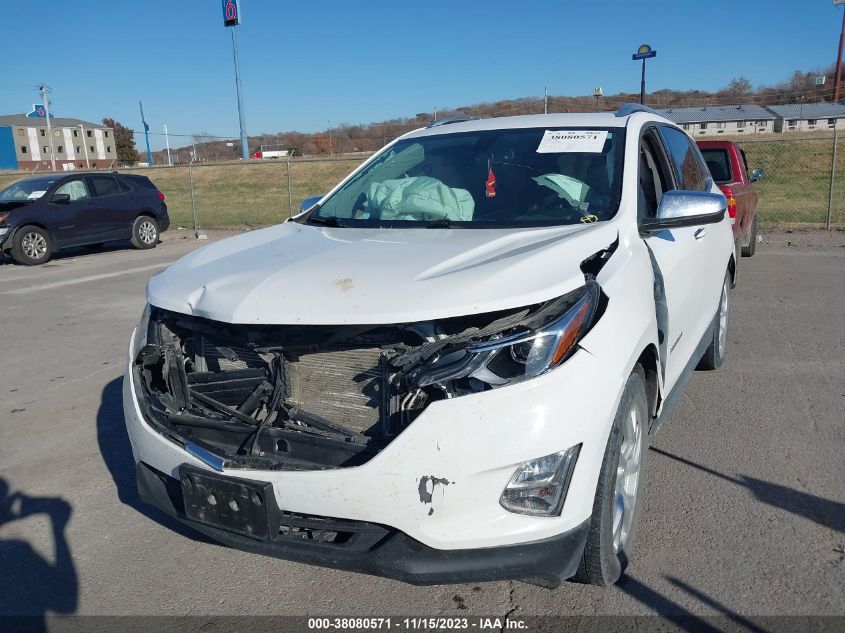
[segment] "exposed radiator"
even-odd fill
[[[290,401],[305,410],[360,433],[364,433],[378,425],[380,420],[381,387],[380,350],[371,348],[313,353],[300,356],[297,360],[286,363],[286,376]]]

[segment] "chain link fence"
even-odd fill
[[[234,228],[254,228],[278,223],[297,213],[302,200],[307,197],[326,193],[370,155],[363,153],[321,158],[301,158],[176,166],[124,169],[122,173],[134,173],[148,176],[165,195],[173,227],[194,228],[194,212],[199,227],[205,229]],[[759,196],[759,218],[763,225],[794,225],[825,226],[829,216],[832,227],[845,227],[845,143],[831,134],[825,136],[805,137],[778,135],[732,138],[746,153],[749,168],[762,167],[767,176],[754,184]],[[0,188],[31,174],[19,172],[0,174]]]
[[[838,139],[832,134],[828,136],[772,138],[763,139],[733,138],[739,147],[745,151],[749,169],[762,166],[767,176],[754,184],[759,197],[758,210],[760,220],[766,224],[799,224],[845,226],[845,144],[841,132]]]

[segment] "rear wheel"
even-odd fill
[[[132,246],[138,249],[147,249],[154,248],[157,244],[159,240],[159,227],[158,223],[154,218],[147,216],[138,216],[133,223],[131,241]]]
[[[595,496],[588,538],[579,568],[573,581],[608,587],[618,581],[628,564],[632,550],[642,494],[645,484],[645,462],[648,436],[646,431],[648,411],[644,374],[638,366],[627,381],[607,444]]]
[[[38,265],[49,261],[52,253],[52,248],[50,236],[44,229],[36,226],[24,226],[16,233],[11,253],[14,260],[20,264],[27,265]]]
[[[748,244],[742,246],[741,253],[743,257],[751,257],[756,253],[757,233],[757,215],[755,214],[750,225],[748,235]]]
[[[713,370],[718,368],[723,364],[726,353],[728,326],[730,311],[730,302],[731,276],[728,272],[723,283],[719,305],[715,319],[711,341],[698,364],[697,369],[704,370]]]

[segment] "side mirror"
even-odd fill
[[[60,194],[54,194],[50,199],[50,203],[63,204],[67,204],[71,201],[70,194],[58,193]]]
[[[723,219],[727,208],[727,201],[724,195],[718,193],[677,190],[671,190],[663,193],[657,212],[657,218],[645,218],[640,221],[640,231],[644,233],[656,232],[667,229],[695,226],[717,223]]]
[[[752,170],[750,177],[751,182],[755,182],[761,179],[765,178],[765,172],[761,167],[757,167]]]
[[[311,196],[303,199],[300,205],[300,213],[308,210],[320,201],[324,196],[322,195],[318,195],[316,196]]]

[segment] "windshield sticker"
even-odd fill
[[[608,131],[559,130],[561,131],[546,130],[536,152],[541,153],[601,153],[608,135]]]
[[[32,200],[38,199],[39,198],[43,196],[46,192],[47,191],[34,191],[29,194],[27,199]]]

